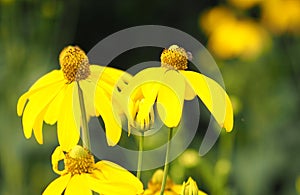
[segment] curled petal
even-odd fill
[[[29,92],[24,93],[19,99],[17,105],[17,112],[18,116],[21,116],[26,103],[29,97],[43,89],[47,88],[52,85],[59,82],[60,83],[64,80],[62,72],[58,70],[54,70],[47,74],[42,77],[35,82],[28,91]]]
[[[33,126],[35,121],[38,116],[48,105],[56,96],[64,84],[62,82],[58,82],[56,83],[51,85],[46,88],[44,88],[37,92],[33,94],[29,97],[29,101],[24,110],[23,115],[22,121],[24,133],[26,138],[30,138],[31,136]]]
[[[190,71],[181,71],[181,74],[183,74],[198,96],[204,104],[212,114],[221,127],[223,127],[229,132],[233,129],[233,111],[230,99],[225,91],[218,83],[202,74]]]

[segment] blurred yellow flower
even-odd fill
[[[43,195],[60,195],[64,192],[65,195],[90,195],[93,191],[102,195],[121,195],[119,194],[134,195],[139,194],[143,192],[143,185],[138,179],[125,169],[109,161],[100,161],[95,164],[94,158],[89,151],[78,145],[77,145],[67,152],[65,152],[59,145],[52,154],[52,164],[54,172],[55,172],[61,176],[50,183],[43,193]],[[62,159],[64,162],[64,170],[58,170],[58,164]]]
[[[79,92],[81,91],[83,95],[85,110],[88,120],[90,116],[97,116],[101,115],[105,123],[107,139],[109,145],[114,145],[119,141],[121,134],[121,128],[119,118],[112,111],[111,97],[115,86],[119,79],[130,79],[130,76],[122,71],[115,69],[106,67],[102,67],[98,65],[90,65],[86,54],[78,46],[68,46],[61,51],[59,59],[61,68],[60,70],[54,70],[37,80],[30,89],[19,98],[17,106],[17,112],[19,116],[23,116],[22,121],[25,138],[30,138],[33,130],[36,139],[41,145],[43,142],[43,136],[42,131],[43,121],[51,125],[57,123],[57,131],[59,143],[64,150],[68,150],[78,143],[80,134],[79,131],[82,125],[80,104],[79,101]]]
[[[148,68],[143,70],[134,76],[126,88],[124,88],[123,92],[127,98],[126,102],[124,104],[128,110],[127,113],[132,113],[132,106],[128,106],[130,101],[131,100],[140,99],[140,96],[144,97],[145,105],[140,111],[148,114],[155,102],[157,102],[157,110],[161,119],[167,127],[177,127],[181,119],[183,104],[183,100],[192,100],[197,95],[202,101],[215,118],[218,123],[228,131],[231,131],[233,127],[233,113],[231,103],[229,97],[221,86],[213,80],[199,73],[191,71],[184,71],[187,69],[188,57],[188,53],[183,49],[173,44],[169,49],[165,49],[161,55],[161,59],[162,67],[158,67]],[[132,119],[129,115],[129,120],[133,120]]]
[[[201,26],[209,37],[208,42],[208,49],[212,52],[218,57],[223,59],[227,59],[239,57],[245,59],[251,59],[256,57],[270,44],[270,40],[268,35],[266,31],[257,23],[253,21],[249,20],[237,19],[231,11],[227,8],[221,6],[212,9],[203,14],[200,19],[201,21]]]
[[[206,11],[202,14],[201,15],[199,19],[201,28],[202,28],[204,32],[208,35],[214,31],[220,24],[225,23],[228,21],[231,21],[235,19],[235,16],[233,12],[228,8],[224,6],[219,6],[217,7],[213,7],[215,8]]]
[[[271,31],[275,33],[279,34],[287,32],[296,33],[300,33],[300,1],[298,0],[270,0],[266,1],[263,1],[262,6],[262,20],[265,25],[268,26]]]
[[[244,9],[248,9],[260,3],[261,2],[263,1],[261,0],[228,0],[229,3],[237,7],[237,8]]]

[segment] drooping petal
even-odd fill
[[[231,102],[227,94],[224,90],[218,83],[206,76],[196,72],[188,71],[181,71],[181,72],[189,82],[198,96],[204,104],[212,114],[221,127],[224,127],[228,132],[232,130],[233,126],[233,112]]]
[[[92,116],[96,116],[96,111],[94,103],[95,96],[96,90],[96,86],[93,82],[86,80],[81,80],[83,81],[79,81],[80,88],[82,89],[84,102],[87,118],[88,119]]]
[[[26,103],[29,97],[34,94],[40,91],[45,88],[49,88],[47,87],[50,86],[58,82],[62,82],[64,80],[62,72],[58,70],[55,70],[45,75],[36,81],[27,92],[22,95],[19,99],[17,105],[17,112],[18,116],[21,116],[24,109]]]
[[[125,169],[118,165],[109,161],[100,161],[96,163],[96,165],[97,169],[101,172],[98,172],[101,174],[100,178],[104,178],[110,185],[115,186],[120,186],[120,189],[117,190],[120,192],[119,190],[123,190],[124,194],[133,194],[133,195],[142,193],[143,191],[143,185],[135,176]],[[109,194],[111,193],[106,193]]]
[[[51,159],[52,167],[54,172],[60,175],[64,174],[65,172],[65,170],[59,170],[58,167],[59,161],[63,160],[65,157],[65,155],[61,146],[57,146],[52,154]]]
[[[45,190],[42,195],[57,195],[62,194],[67,185],[70,180],[71,176],[71,174],[69,174],[61,176],[50,183]]]
[[[95,104],[97,112],[100,114],[104,122],[105,126],[106,136],[108,144],[108,145],[113,146],[117,144],[120,139],[122,130],[121,120],[120,119],[117,112],[114,111],[111,98],[107,97],[106,95],[100,87],[97,87],[96,93],[95,96]]]
[[[56,96],[60,90],[64,85],[65,84],[61,82],[57,82],[56,84],[50,85],[46,88],[44,88],[37,92],[33,94],[29,97],[29,101],[27,104],[23,113],[22,123],[23,125],[24,134],[26,138],[30,138],[31,136],[33,126],[35,121],[37,117],[40,113]]]
[[[80,118],[81,114],[80,110],[80,106],[78,98],[78,90],[77,83],[72,83],[67,86],[65,97],[63,101],[64,109],[64,110],[59,117],[59,118],[57,122],[57,128],[58,140],[60,145],[63,149],[64,151],[68,151],[74,146],[78,143],[80,135],[80,124],[81,120]]]
[[[168,70],[165,74],[164,82],[162,83],[158,93],[157,102],[157,108],[159,116],[166,126],[171,127],[177,127],[181,119],[182,113],[183,105],[185,90],[185,81],[183,76],[176,71],[172,70]]]
[[[80,175],[74,175],[71,179],[67,186],[66,190],[65,191],[65,195],[92,195],[92,192],[86,184],[85,186],[85,177],[82,175],[86,175],[84,174]]]
[[[43,135],[42,130],[43,124],[43,120],[45,113],[47,110],[48,106],[46,106],[43,111],[39,114],[35,120],[33,127],[33,131],[36,139],[39,144],[43,144]]]

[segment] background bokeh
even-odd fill
[[[26,140],[23,135],[20,118],[16,115],[16,105],[18,97],[27,90],[39,77],[53,69],[59,68],[58,55],[61,49],[69,44],[78,45],[87,52],[100,40],[117,31],[133,26],[151,24],[169,26],[183,31],[194,37],[206,46],[215,59],[222,73],[226,88],[232,99],[235,111],[235,124],[233,132],[222,134],[214,148],[206,156],[198,157],[197,151],[208,124],[208,117],[201,118],[198,133],[188,150],[172,163],[170,176],[179,184],[191,176],[197,181],[199,188],[210,194],[243,194],[247,195],[274,194],[300,194],[300,103],[299,99],[300,79],[300,0],[204,0],[124,1],[74,1],[0,0],[0,81],[1,85],[0,96],[0,195],[15,195],[40,194],[47,185],[56,177],[51,168],[50,156],[57,144],[55,127],[44,124],[44,145],[39,145],[33,138]],[[139,62],[159,59],[160,50],[150,48],[131,51],[117,58],[109,65],[123,69]],[[153,170],[144,172],[142,179],[145,185],[154,171]],[[201,110],[207,116],[208,111],[202,105]]]

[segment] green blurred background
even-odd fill
[[[223,133],[214,148],[206,155],[200,158],[197,154],[200,139],[204,133],[199,131],[189,150],[172,163],[170,175],[176,183],[182,183],[190,175],[197,181],[199,188],[210,194],[243,194],[247,195],[274,194],[295,194],[300,193],[300,168],[300,123],[299,119],[300,55],[300,0],[193,0],[181,1],[177,0],[129,1],[76,1],[0,0],[0,116],[0,191],[0,195],[40,194],[51,181],[57,177],[52,171],[50,157],[57,144],[55,127],[44,125],[44,145],[38,145],[34,138],[26,140],[23,135],[20,118],[16,114],[16,101],[39,77],[53,69],[59,68],[58,57],[60,50],[68,44],[78,45],[87,52],[100,40],[113,33],[132,26],[151,24],[169,26],[184,31],[203,43],[213,55],[222,73],[226,88],[232,99],[235,111],[235,125],[232,133]],[[159,52],[147,53],[141,50],[116,59],[109,66],[125,67],[151,59],[158,60]],[[146,185],[153,171],[148,171],[143,174],[143,181]],[[207,128],[208,119],[200,122],[199,130]]]

